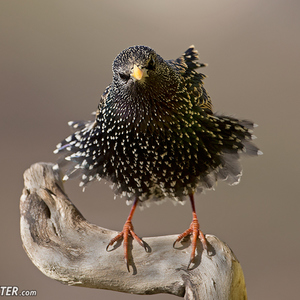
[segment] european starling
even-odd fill
[[[68,163],[64,180],[81,175],[80,186],[84,187],[91,181],[105,179],[112,182],[116,193],[124,196],[133,203],[131,211],[121,233],[111,240],[108,247],[118,240],[123,238],[125,258],[128,268],[128,237],[132,236],[143,246],[142,240],[134,233],[131,221],[137,204],[141,205],[167,198],[181,203],[188,196],[192,204],[193,218],[190,228],[178,237],[174,244],[188,235],[192,235],[192,247],[190,263],[194,261],[197,238],[201,240],[203,247],[207,247],[204,235],[200,230],[194,203],[194,193],[213,188],[218,179],[227,181],[231,185],[237,184],[242,174],[240,154],[257,155],[261,153],[251,141],[254,124],[249,121],[216,114],[212,110],[212,103],[203,85],[204,75],[195,70],[206,65],[197,62],[199,53],[191,46],[177,60],[165,60],[152,49],[145,46],[133,46],[122,51],[115,59],[112,66],[113,74],[113,81],[102,94],[94,121],[68,123],[76,132],[57,145],[55,152],[63,154],[58,164]]]

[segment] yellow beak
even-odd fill
[[[141,69],[136,65],[135,64],[132,72],[131,75],[135,80],[141,80],[144,76],[144,71]]]

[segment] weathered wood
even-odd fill
[[[247,299],[244,277],[240,264],[228,246],[212,235],[206,235],[209,245],[208,253],[202,249],[201,243],[198,244],[198,255],[194,265],[187,269],[190,254],[189,247],[191,242],[185,241],[175,250],[172,245],[177,236],[173,235],[147,238],[143,239],[147,246],[146,251],[133,241],[131,245],[130,262],[131,273],[127,271],[123,256],[123,248],[119,242],[113,251],[107,252],[105,249],[111,238],[115,236],[116,232],[89,223],[71,202],[64,191],[59,169],[53,168],[54,164],[46,163],[38,163],[31,166],[24,174],[24,189],[20,200],[21,226],[21,235],[24,248],[31,260],[39,270],[47,276],[60,282],[69,285],[112,290],[129,293],[142,294],[168,293],[188,299]]]

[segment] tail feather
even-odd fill
[[[231,117],[223,116],[216,116],[218,124],[218,128],[222,131],[222,141],[221,162],[218,168],[213,171],[218,179],[225,181],[230,185],[234,185],[239,183],[242,175],[242,166],[240,160],[241,156],[245,155],[250,156],[254,156],[262,154],[258,147],[257,147],[251,142],[254,137],[252,134],[252,130],[255,126],[255,124],[248,120],[239,120]]]
[[[221,160],[222,160],[222,164],[220,166],[217,171],[217,175],[218,179],[225,181],[230,185],[233,185],[238,184],[241,178],[242,174],[242,168],[241,164],[239,160],[239,154],[232,154],[224,153]]]
[[[207,64],[198,62],[199,57],[199,53],[198,52],[195,48],[194,45],[191,45],[182,55],[182,56],[175,61],[182,64],[183,60],[186,65],[187,65],[190,70],[194,69],[207,66]]]

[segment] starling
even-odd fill
[[[199,226],[194,203],[194,193],[212,189],[218,179],[226,181],[231,185],[237,184],[242,174],[240,159],[241,154],[257,155],[262,153],[251,141],[254,124],[250,121],[217,114],[213,112],[211,100],[203,85],[204,75],[195,70],[206,65],[198,62],[198,53],[192,45],[176,60],[165,60],[152,49],[145,46],[133,46],[122,51],[115,59],[112,67],[113,79],[102,95],[93,121],[68,122],[76,132],[57,145],[55,152],[63,154],[57,163],[67,168],[64,180],[81,176],[80,186],[84,187],[91,181],[104,179],[112,182],[116,194],[123,196],[133,204],[130,213],[121,233],[111,240],[108,247],[113,245],[118,239],[123,239],[125,259],[128,268],[128,237],[133,237],[142,246],[142,241],[134,232],[131,220],[137,206],[157,202],[166,198],[182,203],[188,196],[192,206],[193,219],[189,229],[179,236],[174,244],[187,236],[192,235],[191,255],[189,266],[194,260],[197,241],[199,237],[205,250],[207,246],[205,238]]]

